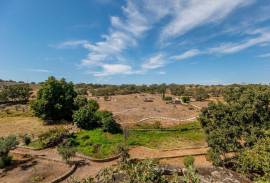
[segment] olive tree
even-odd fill
[[[37,98],[36,100],[32,102],[31,106],[33,110],[35,115],[44,119],[54,120],[58,120],[62,119],[71,120],[73,111],[75,108],[74,103],[74,99],[77,95],[74,89],[73,83],[71,82],[67,83],[64,79],[58,80],[54,77],[51,76],[42,84],[40,89],[37,94]]]

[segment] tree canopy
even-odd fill
[[[51,76],[42,84],[40,89],[37,94],[37,100],[33,101],[31,106],[35,114],[36,115],[44,119],[55,120],[65,119],[68,120],[72,119],[72,114],[75,107],[74,103],[74,99],[77,95],[77,94],[74,89],[73,83],[71,82],[66,82],[65,79],[58,80],[54,77]]]

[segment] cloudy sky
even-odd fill
[[[41,81],[52,75],[77,82],[111,83],[115,84],[126,83],[188,83],[211,84],[246,83],[270,83],[270,2],[261,0],[56,0],[0,0],[0,78],[7,79],[30,81]]]

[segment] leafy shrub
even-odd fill
[[[186,171],[183,172],[183,182],[186,183],[199,183],[201,182],[199,177],[197,173],[196,172],[195,168],[192,166],[188,166],[186,170]]]
[[[186,96],[182,96],[181,99],[184,103],[189,103],[190,101],[190,97]]]
[[[83,96],[79,95],[74,99],[74,104],[77,109],[80,109],[78,108],[83,107],[87,105],[88,103],[87,98]]]
[[[23,141],[25,145],[29,145],[31,142],[31,137],[27,134],[26,133],[23,137]]]
[[[62,144],[59,146],[58,146],[57,150],[60,155],[61,155],[62,159],[68,163],[69,163],[70,159],[75,156],[76,152],[76,149],[73,147],[68,145]]]
[[[87,105],[88,109],[92,111],[93,112],[94,112],[98,111],[99,107],[99,105],[96,100],[94,100],[90,99],[89,101],[88,99],[88,104]]]
[[[11,150],[16,147],[17,144],[18,146],[18,140],[17,142],[16,136],[10,135],[12,136],[9,136],[5,138],[1,137],[0,140],[0,168],[3,168],[7,166],[11,163],[12,157],[8,155],[10,150]]]
[[[39,139],[41,143],[43,148],[55,147],[56,146],[64,141],[64,139],[66,139],[68,138],[70,134],[69,134],[68,130],[64,129],[53,129],[46,132],[44,133],[39,136]]]
[[[194,162],[194,157],[192,156],[186,156],[184,159],[184,163],[185,167],[193,166]]]
[[[12,157],[7,155],[8,156],[4,156],[0,157],[0,169],[2,168],[6,168],[5,167],[10,165],[12,160]]]
[[[194,93],[193,92],[193,97],[194,97],[196,101],[201,101],[206,99],[210,97],[209,96],[207,92],[204,88],[200,87],[198,89],[197,87]]]
[[[244,151],[240,153],[238,165],[240,167],[237,169],[243,173],[249,174],[252,178],[260,178],[264,180],[270,180],[270,137],[267,138],[259,140],[257,144],[250,148],[245,149]]]
[[[171,101],[172,99],[172,97],[170,96],[164,96],[163,100],[167,101]]]
[[[62,119],[71,120],[72,118],[72,113],[75,108],[74,103],[74,99],[77,95],[74,89],[72,82],[68,83],[63,79],[59,80],[57,80],[53,77],[49,77],[42,85],[40,89],[37,94],[37,99],[31,103],[31,107],[33,110],[35,115],[42,118],[42,119],[51,120],[58,120]]]
[[[102,127],[103,131],[108,132],[114,134],[123,132],[122,131],[120,124],[116,123],[116,121],[112,118],[114,117],[105,117],[107,118],[103,118],[102,121]]]
[[[98,111],[97,110],[96,115],[98,118],[100,122],[100,124],[102,127],[103,131],[108,132],[113,134],[117,133],[121,133],[122,131],[121,126],[114,120],[113,115],[111,112],[105,111]]]
[[[99,119],[96,115],[94,110],[88,107],[84,107],[74,112],[73,116],[73,120],[77,127],[88,130],[94,129],[98,127],[99,125]]]

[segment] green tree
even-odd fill
[[[36,116],[40,117],[44,119],[54,120],[58,120],[62,119],[71,120],[72,118],[72,112],[75,108],[74,103],[74,99],[77,95],[74,89],[73,84],[72,82],[67,83],[64,79],[58,80],[51,76],[42,85],[40,89],[37,94],[37,98],[36,100],[32,102],[31,107],[33,110]]]
[[[199,88],[196,88],[193,94],[193,98],[194,97],[196,101],[201,101],[206,99],[210,97],[209,96],[206,90],[202,87],[197,87]]]
[[[94,129],[100,126],[99,122],[99,118],[97,116],[95,112],[97,111],[93,111],[92,108],[87,107],[83,107],[78,110],[74,112],[73,116],[73,120],[77,127],[84,129],[85,129],[89,130]]]
[[[207,141],[210,148],[211,148],[209,154],[215,164],[224,165],[229,158],[226,157],[226,154],[231,151],[238,152],[245,148],[254,146],[258,140],[266,136],[265,132],[269,129],[270,122],[269,103],[269,92],[255,87],[248,87],[246,88],[234,89],[227,95],[230,97],[225,97],[226,103],[210,103],[207,108],[203,109],[200,115],[199,120],[207,135]]]
[[[74,104],[77,109],[80,109],[78,108],[83,107],[87,105],[88,103],[87,98],[81,95],[78,95],[74,100]]]

